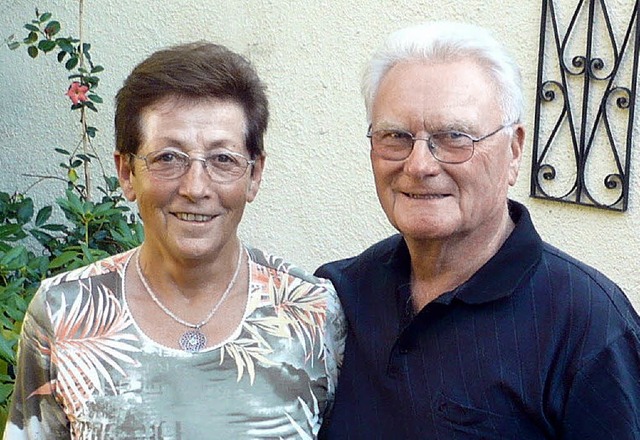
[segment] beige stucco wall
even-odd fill
[[[391,232],[375,196],[369,163],[364,113],[359,91],[360,71],[365,60],[384,35],[398,27],[431,19],[468,20],[491,28],[509,47],[523,68],[529,138],[519,182],[510,195],[528,206],[544,239],[602,270],[625,288],[636,307],[640,309],[640,133],[635,129],[630,205],[627,213],[615,213],[589,208],[535,200],[528,197],[533,129],[534,99],[541,1],[444,0],[433,2],[410,0],[317,1],[265,0],[85,1],[84,39],[92,43],[94,60],[105,67],[99,91],[106,103],[92,121],[100,130],[95,144],[111,172],[113,97],[127,74],[139,60],[160,47],[196,39],[207,39],[224,44],[251,57],[269,88],[272,118],[267,140],[268,157],[266,175],[258,199],[248,208],[242,227],[243,240],[285,257],[311,270],[324,261],[353,255]],[[23,53],[0,50],[0,191],[25,190],[33,181],[24,173],[56,173],[59,160],[52,152],[54,146],[70,148],[77,142],[76,114],[68,111],[66,72],[50,57],[34,62]],[[77,35],[77,0],[0,0],[0,36],[5,38],[32,18],[34,7],[53,12],[68,29],[62,33]],[[49,200],[62,189],[53,183],[39,185],[31,192],[40,200]],[[633,4],[631,0],[612,2],[619,11]],[[558,1],[564,8],[572,8],[578,0]]]

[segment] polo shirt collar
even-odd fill
[[[452,291],[444,293],[433,302],[448,304],[455,299],[470,304],[478,304],[490,302],[510,295],[539,262],[542,252],[543,242],[534,227],[527,209],[521,203],[509,200],[509,213],[515,224],[515,228],[496,254],[466,282]],[[410,282],[410,255],[405,241],[401,239],[385,264],[389,269],[393,270],[396,274],[399,287]]]

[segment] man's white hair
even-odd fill
[[[521,86],[521,76],[519,67],[503,45],[498,42],[486,29],[474,25],[454,22],[431,22],[401,29],[391,34],[383,44],[373,55],[364,72],[362,83],[362,91],[365,102],[368,123],[371,123],[372,106],[382,79],[387,72],[398,63],[415,61],[440,63],[464,60],[472,60],[485,70],[493,81],[499,104],[503,113],[503,124],[521,121],[523,114],[523,96]]]

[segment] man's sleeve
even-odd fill
[[[579,440],[604,440],[608,439],[623,440],[640,440],[640,340],[636,329],[630,329],[614,340],[595,356],[585,362],[573,379],[567,400],[561,438]]]

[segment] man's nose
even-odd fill
[[[428,138],[415,138],[411,152],[405,161],[404,172],[420,177],[424,175],[430,175],[437,174],[441,168],[440,164],[434,157]]]

